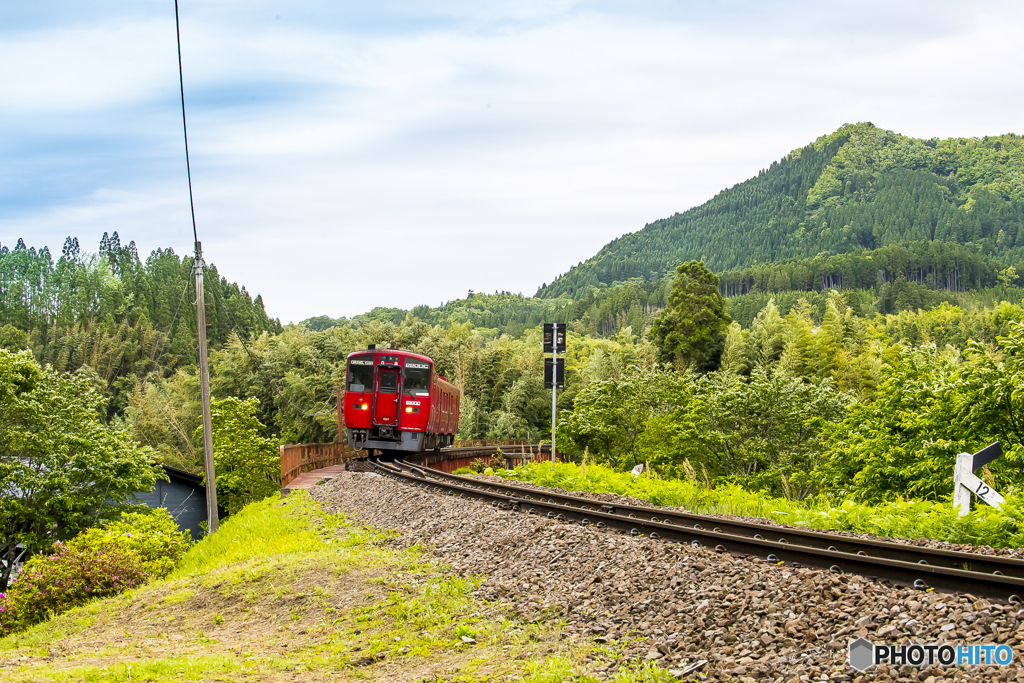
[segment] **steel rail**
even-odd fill
[[[711,548],[717,551],[756,557],[774,563],[814,567],[872,577],[923,590],[932,589],[954,593],[965,593],[1018,603],[1024,595],[1024,579],[1015,576],[966,570],[814,547],[706,529],[698,525],[688,526],[630,516],[558,503],[552,499],[540,500],[468,486],[442,477],[427,479],[436,474],[406,463],[388,465],[370,461],[378,472],[406,483],[455,496],[481,500],[506,509],[544,515],[550,518],[615,529],[635,535],[641,535]]]
[[[433,470],[422,470],[426,475],[458,482],[463,486],[480,487],[504,491],[510,495],[529,500],[540,499],[589,510],[599,509],[606,512],[623,512],[628,516],[651,521],[661,521],[676,525],[705,528],[741,536],[748,536],[828,550],[858,554],[908,562],[922,563],[940,567],[1024,578],[1024,561],[1005,557],[917,546],[874,539],[864,539],[799,528],[782,527],[738,520],[728,520],[712,516],[616,503],[604,503],[577,496],[532,490],[510,484],[486,482]]]

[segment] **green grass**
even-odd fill
[[[664,479],[643,475],[637,478],[601,465],[587,464],[585,477],[579,466],[571,463],[531,463],[513,471],[497,470],[497,475],[540,485],[580,491],[609,492],[649,501],[656,505],[682,507],[697,513],[769,518],[781,522],[813,528],[858,531],[893,537],[914,538],[926,537],[950,542],[1015,548],[1024,547],[1024,497],[1010,495],[1000,511],[974,500],[971,514],[961,518],[951,503],[903,500],[877,505],[866,505],[851,500],[837,501],[814,499],[799,501],[773,497],[731,485],[710,488],[698,482],[688,480]]]
[[[238,562],[289,554],[315,552],[323,549],[328,540],[325,533],[311,525],[311,517],[318,513],[309,497],[300,495],[282,501],[276,495],[245,507],[244,512],[228,518],[216,533],[205,537],[189,551],[169,578],[173,579],[199,575]],[[320,517],[329,529],[341,525],[342,519],[324,515]],[[288,510],[289,505],[296,514],[282,514]]]
[[[607,663],[621,658],[621,645],[563,638],[561,622],[551,619],[522,623],[508,608],[486,603],[475,596],[483,577],[458,577],[428,558],[423,547],[399,549],[387,542],[389,534],[352,525],[341,515],[328,515],[305,494],[296,494],[283,501],[276,497],[253,504],[227,520],[216,533],[195,544],[169,578],[105,600],[96,601],[0,641],[5,658],[19,665],[2,669],[4,680],[105,682],[281,679],[295,676],[368,681],[380,676],[418,681],[433,666],[428,680],[474,681],[497,680],[536,683],[596,683],[589,660]],[[655,665],[624,665],[614,683],[653,683],[673,679]]]

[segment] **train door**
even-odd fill
[[[397,426],[399,413],[400,391],[400,380],[401,368],[396,366],[379,366],[377,370],[377,389],[374,401],[374,424],[381,426]]]

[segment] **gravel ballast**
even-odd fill
[[[608,675],[625,661],[653,661],[678,674],[706,659],[698,675],[713,680],[851,681],[1024,680],[1018,649],[1024,634],[1024,609],[979,598],[899,588],[857,576],[783,565],[557,521],[492,507],[485,503],[436,494],[369,473],[343,473],[310,491],[314,498],[369,525],[399,532],[391,542],[404,546],[423,544],[459,575],[484,575],[478,597],[510,603],[526,618],[557,615],[566,622],[567,635],[617,642],[624,656],[603,669]],[[880,666],[861,673],[846,665],[848,642],[861,636],[878,643],[1008,643],[1015,651],[1010,667],[931,668]]]

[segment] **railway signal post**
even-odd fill
[[[566,353],[565,338],[565,324],[560,327],[558,323],[545,323],[543,329],[543,353],[552,353],[552,359],[545,359],[545,388],[552,388],[551,455],[552,463],[555,459],[556,449],[557,388],[564,388],[564,359],[558,359],[558,352]]]

